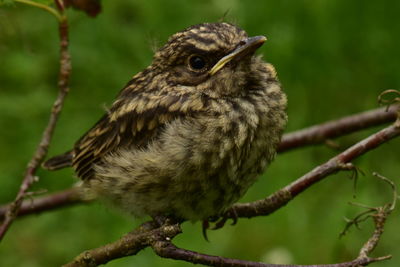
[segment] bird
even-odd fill
[[[81,186],[85,191],[135,216],[171,216],[182,220],[203,221],[214,216],[220,216],[246,193],[274,158],[287,121],[287,99],[273,65],[264,61],[261,56],[255,54],[256,50],[266,42],[266,36],[249,37],[247,33],[236,25],[226,22],[194,24],[172,35],[162,47],[155,53],[151,64],[132,78],[120,92],[100,120],[77,141],[72,149],[63,154],[53,157],[44,162],[43,167],[51,171],[71,166],[81,181]]]

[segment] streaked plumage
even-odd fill
[[[76,144],[71,152],[49,160],[44,166],[52,170],[71,164],[87,189],[135,215],[172,215],[181,219],[200,220],[220,214],[243,195],[273,158],[286,122],[286,98],[277,79],[274,67],[252,53],[265,41],[264,37],[249,38],[245,32],[232,24],[224,23],[207,23],[193,26],[173,35],[155,55],[151,65],[133,77],[119,95],[107,113]]]

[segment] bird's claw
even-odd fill
[[[221,228],[224,226],[228,219],[232,219],[233,220],[231,224],[231,225],[235,225],[237,222],[238,217],[236,212],[234,208],[227,210],[222,216],[218,217],[216,216],[210,217],[202,222],[202,230],[203,236],[207,242],[208,240],[209,242],[207,235],[207,230],[216,230]],[[211,227],[210,228],[210,223],[214,223],[215,224]]]

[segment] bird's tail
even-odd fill
[[[44,169],[53,171],[54,170],[58,170],[63,168],[72,166],[72,160],[73,156],[72,155],[72,151],[69,151],[65,153],[60,155],[55,156],[49,159],[42,163],[42,166]]]

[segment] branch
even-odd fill
[[[86,251],[77,256],[73,261],[63,266],[66,267],[97,266],[118,258],[135,255],[146,247],[151,246],[157,255],[167,258],[211,266],[230,267],[295,267],[299,265],[265,264],[266,263],[248,261],[209,255],[196,252],[176,247],[170,240],[182,232],[179,224],[165,224],[159,227],[155,221],[151,221],[143,224],[141,226],[114,242],[95,249]],[[371,258],[367,255],[374,249],[378,242],[383,231],[384,220],[389,213],[383,213],[375,220],[376,228],[372,236],[363,246],[358,257],[352,261],[335,264],[307,265],[300,265],[306,267],[342,267],[365,266],[371,263],[392,258],[389,256],[375,258]]]
[[[38,168],[45,157],[60,113],[65,99],[69,90],[69,79],[71,68],[70,57],[68,50],[68,25],[66,17],[62,15],[62,18],[59,22],[60,48],[60,66],[58,86],[59,86],[59,93],[52,107],[52,110],[49,121],[44,131],[40,142],[36,149],[36,150],[25,171],[24,177],[19,190],[15,199],[8,207],[5,213],[5,218],[0,228],[0,241],[1,241],[14,220],[17,216],[22,203],[29,189],[34,182],[38,180],[38,179],[35,175]]]
[[[134,255],[151,244],[155,240],[169,240],[181,232],[179,224],[166,224],[159,227],[157,223],[152,221],[143,224],[138,228],[127,234],[117,241],[95,249],[83,252],[79,255],[71,262],[63,266],[66,267],[74,267],[95,266],[106,263],[113,259]]]
[[[340,119],[317,125],[290,133],[284,135],[281,143],[279,147],[279,152],[283,152],[304,146],[322,143],[328,138],[332,138],[337,137],[370,127],[394,121],[396,118],[396,111],[400,106],[392,105],[389,109],[383,108],[376,109],[344,117]],[[78,203],[85,200],[79,200],[79,197],[72,202],[67,198],[63,199],[67,202],[58,201],[60,192],[44,197],[48,203],[47,205],[42,205],[42,199],[40,198],[26,201],[22,206],[31,206],[28,212],[22,212],[17,215],[19,216],[32,214],[49,209],[54,209],[58,206],[50,204],[50,203],[53,198],[57,200],[56,204],[61,206]],[[279,203],[288,198],[287,202],[291,199],[290,195],[285,191],[279,191],[262,201],[269,203],[265,204],[269,207],[275,207],[277,202]],[[4,209],[3,206],[0,210],[0,218],[4,217]],[[68,194],[69,189],[65,191]]]
[[[255,262],[235,259],[209,255],[196,252],[176,247],[171,241],[167,240],[160,240],[153,243],[152,247],[156,254],[164,258],[169,258],[177,260],[181,260],[192,263],[197,264],[201,264],[211,266],[219,266],[221,267],[226,266],[233,267],[237,266],[256,267],[283,267],[289,265],[271,264],[266,264],[259,262]]]
[[[360,156],[386,142],[400,135],[400,129],[399,120],[396,123],[380,131],[361,141],[329,160],[325,163],[315,168],[292,183],[284,188],[263,199],[257,201],[246,203],[240,203],[236,204],[227,212],[226,216],[234,219],[238,217],[245,217],[264,216],[269,214],[284,206],[297,195],[329,175],[341,170],[355,170],[353,165],[350,162]]]
[[[371,127],[395,121],[397,117],[397,112],[400,107],[400,105],[393,105],[388,108],[384,107],[344,117],[340,119],[330,121],[294,132],[286,134],[282,137],[281,145],[278,148],[278,152],[282,152],[304,146],[324,143],[326,140],[342,136],[348,134]]]
[[[48,196],[33,198],[35,199],[27,199],[23,201],[19,209],[18,213],[18,217],[33,214],[37,214],[43,211],[51,210],[84,202],[85,201],[79,192],[75,187],[70,189],[66,190],[48,195]],[[0,221],[5,219],[5,215],[9,206],[10,205],[0,206]]]
[[[370,258],[367,256],[363,257],[359,257],[353,261],[334,264],[308,265],[297,265],[275,264],[269,264],[258,262],[248,261],[209,255],[196,252],[176,247],[171,241],[160,240],[154,243],[152,247],[156,254],[164,258],[169,258],[177,260],[181,260],[192,263],[197,264],[201,264],[209,266],[228,267],[343,267],[366,266],[374,262],[385,260],[390,258],[389,256],[376,258]]]
[[[170,240],[180,232],[179,224],[165,226],[155,229],[155,222],[148,222],[147,225],[152,225],[151,230],[143,226],[117,241],[96,249],[84,252],[73,261],[65,266],[96,266],[107,262],[117,258],[135,254],[146,247],[150,245],[159,256],[212,266],[248,266],[281,267],[285,265],[263,264],[264,263],[245,261],[208,255],[175,247]],[[227,212],[226,216],[231,218],[242,217],[251,217],[265,215],[269,214],[285,205],[298,194],[329,175],[341,170],[354,170],[355,167],[349,162],[354,159],[400,135],[400,126],[398,122],[378,132],[363,140],[321,165],[317,167],[291,184],[273,194],[265,199],[249,203],[236,204]],[[376,228],[372,236],[361,249],[359,257],[353,261],[336,264],[318,265],[311,266],[334,267],[365,266],[373,262],[389,259],[390,256],[375,258],[370,258],[368,255],[375,247],[378,242],[383,231],[383,227],[386,217],[390,213],[387,213],[375,220],[376,224]],[[297,266],[295,265],[286,265],[287,266]]]

